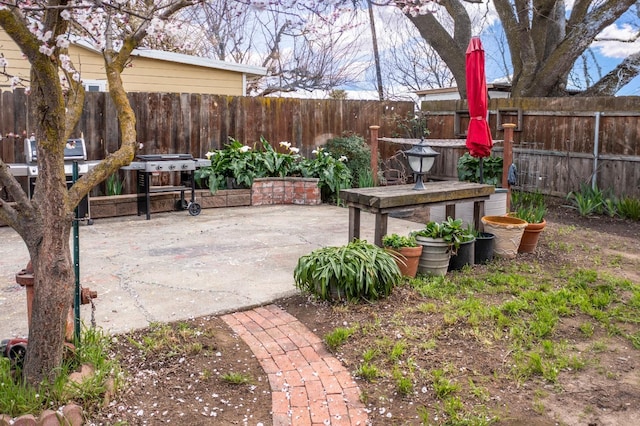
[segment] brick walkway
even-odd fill
[[[268,376],[272,392],[273,426],[334,425],[368,425],[368,417],[360,400],[360,390],[349,373],[340,362],[328,352],[320,338],[314,334],[295,318],[275,305],[270,305],[227,315],[221,317],[250,347]]]

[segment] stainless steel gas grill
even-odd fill
[[[82,138],[75,138],[73,139],[68,139],[64,149],[64,167],[68,188],[73,184],[73,163],[76,162],[78,166],[78,176],[84,175],[96,165],[100,161],[87,161],[87,153],[85,140]],[[26,191],[30,198],[33,194],[37,177],[39,172],[37,162],[37,142],[35,137],[24,139],[24,147],[25,163],[12,163],[8,164],[10,172],[16,177],[27,177]],[[78,206],[78,219],[88,220],[91,224],[89,202],[89,195],[83,198]]]
[[[146,213],[146,220],[150,219],[151,210],[150,193],[180,192],[180,198],[176,206],[181,210],[188,210],[193,217],[201,213],[201,206],[195,200],[195,184],[194,173],[197,168],[211,166],[210,160],[193,158],[191,154],[152,154],[150,155],[137,155],[135,161],[121,169],[126,170],[135,170],[137,174],[137,186],[138,198],[137,203],[138,215]],[[162,172],[180,172],[180,186],[151,186],[151,175]],[[191,199],[187,201],[184,194],[187,189],[191,189]]]

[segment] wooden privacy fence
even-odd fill
[[[611,189],[618,196],[640,197],[640,97],[628,97],[608,98],[549,98],[491,99],[489,105],[489,125],[495,140],[503,139],[502,123],[515,123],[513,157],[518,170],[518,187],[528,190],[539,190],[548,194],[563,196],[579,189],[581,184],[595,184],[601,189]],[[432,101],[422,103],[422,110],[426,116],[431,138],[464,138],[469,119],[465,101]],[[449,178],[457,176],[455,165],[458,157],[464,153],[466,149],[453,149],[441,158],[432,172],[439,176]],[[499,143],[493,150],[495,155],[502,156],[502,148]]]
[[[287,141],[300,150],[300,154],[309,157],[314,149],[333,137],[351,132],[367,138],[371,123],[379,124],[385,132],[392,134],[394,117],[412,114],[416,105],[412,102],[394,102],[245,97],[178,93],[129,93],[129,97],[137,119],[136,127],[138,140],[143,145],[138,154],[190,153],[195,157],[204,157],[208,151],[223,148],[231,136],[248,145],[256,144],[263,135],[277,150],[280,141]],[[108,93],[87,92],[82,116],[72,136],[79,137],[81,133],[87,142],[88,160],[99,160],[118,149],[120,142],[116,112]],[[34,119],[28,116],[28,97],[22,89],[14,92],[3,92],[0,98],[2,147],[0,154],[4,162],[23,162],[23,134],[30,134],[33,130]],[[175,183],[176,177],[166,173],[161,176],[163,183]],[[133,179],[127,179],[124,192],[135,192]],[[104,193],[104,188],[97,188],[93,193]]]
[[[230,136],[248,144],[254,144],[262,135],[276,147],[280,141],[290,141],[305,156],[328,139],[350,131],[369,139],[369,125],[380,125],[379,137],[404,137],[398,131],[397,120],[412,114],[415,105],[411,102],[393,102],[239,97],[194,94],[160,93],[130,93],[129,97],[137,117],[138,141],[142,143],[141,154],[170,153],[190,153],[196,157],[203,157],[209,150],[222,148]],[[489,121],[494,139],[502,139],[502,123],[517,123],[514,139],[514,159],[519,171],[518,187],[561,196],[578,189],[581,183],[595,183],[602,189],[610,188],[618,195],[640,196],[640,97],[582,98],[491,99]],[[116,150],[120,143],[115,109],[107,93],[87,93],[82,116],[73,136],[83,134],[88,143],[88,158],[95,161]],[[0,155],[4,162],[23,162],[23,134],[32,133],[34,120],[28,116],[28,97],[23,90],[1,92],[0,100]],[[432,139],[463,139],[469,120],[465,101],[432,101],[421,104]],[[441,178],[457,179],[456,161],[466,150],[462,148],[435,148],[441,152],[431,174]],[[384,161],[407,146],[380,142],[380,152]],[[495,146],[494,153],[501,156],[501,146]],[[133,189],[130,181],[126,192]]]
[[[392,116],[405,115],[414,111],[414,102],[393,102],[245,97],[176,93],[129,93],[129,97],[137,119],[136,128],[139,142],[143,144],[140,154],[190,153],[195,157],[203,157],[209,150],[222,148],[231,137],[252,146],[263,135],[276,149],[280,141],[287,141],[301,150],[302,155],[309,156],[314,149],[323,144],[330,138],[350,132],[367,137],[370,124],[379,124],[386,133],[393,133]],[[82,133],[88,145],[88,160],[99,160],[117,149],[120,143],[116,111],[107,92],[87,92],[81,119],[72,136],[78,136]],[[28,116],[28,97],[22,89],[14,92],[3,92],[0,101],[1,118],[0,133],[3,137],[1,155],[4,162],[23,162],[22,132],[29,134],[33,131],[34,120]],[[16,133],[18,137],[6,137]]]

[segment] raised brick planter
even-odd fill
[[[254,180],[251,190],[251,205],[263,205],[293,204],[300,205],[321,205],[321,193],[318,185],[319,179],[315,178],[308,178],[287,177],[283,178],[259,178]]]

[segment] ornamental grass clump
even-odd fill
[[[320,248],[300,258],[294,271],[294,278],[296,287],[303,291],[314,295],[320,299],[332,301],[349,300],[375,300],[389,295],[394,287],[401,279],[401,274],[393,257],[382,248],[358,239],[344,246]]]

